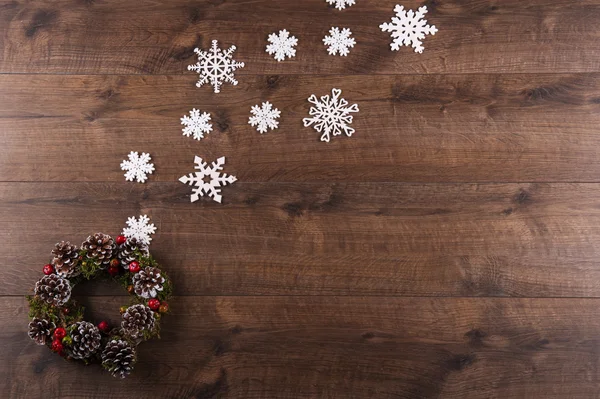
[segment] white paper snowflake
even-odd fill
[[[196,86],[200,87],[209,82],[213,87],[215,93],[219,93],[222,85],[227,82],[237,86],[238,82],[234,77],[234,71],[245,66],[244,62],[237,62],[231,58],[237,47],[232,45],[228,50],[224,51],[218,47],[218,41],[213,39],[211,48],[208,52],[197,48],[193,51],[198,55],[198,62],[188,66],[188,70],[196,71],[200,75]]]
[[[294,47],[298,44],[298,39],[290,34],[286,29],[279,31],[279,34],[273,33],[269,35],[268,39],[269,43],[266,48],[266,52],[272,56],[274,53],[274,57],[278,62],[283,61],[286,57],[291,58],[296,55],[296,50]]]
[[[135,238],[139,241],[148,245],[152,239],[150,235],[156,233],[156,228],[153,224],[149,224],[150,220],[147,215],[140,215],[138,220],[136,217],[129,217],[126,223],[128,227],[124,228],[122,232],[123,235],[128,238]]]
[[[195,187],[191,196],[191,202],[195,202],[206,194],[216,202],[221,203],[222,197],[220,194],[221,190],[220,187],[233,183],[238,179],[234,176],[228,175],[221,172],[225,163],[225,157],[220,158],[209,167],[207,163],[202,160],[199,156],[195,156],[195,169],[199,171],[183,176],[178,181]]]
[[[181,119],[181,124],[186,126],[182,130],[184,136],[189,137],[193,135],[193,139],[200,140],[204,138],[204,134],[208,134],[213,130],[212,125],[209,121],[211,120],[210,114],[206,112],[200,114],[200,110],[193,108],[189,113],[190,116],[184,115]]]
[[[339,27],[332,27],[329,32],[329,36],[325,36],[323,40],[324,44],[328,46],[328,53],[331,55],[335,55],[339,53],[340,56],[347,56],[351,48],[356,44],[355,39],[350,37],[352,33],[349,28],[344,28],[340,31]]]
[[[271,130],[278,129],[279,123],[276,119],[280,118],[281,112],[277,108],[273,108],[273,106],[269,101],[262,103],[262,107],[258,105],[253,106],[251,109],[252,116],[249,119],[249,124],[252,126],[257,126],[257,131],[261,133],[265,133],[270,128]]]
[[[384,23],[379,26],[383,32],[392,32],[390,36],[394,39],[390,46],[393,51],[398,51],[401,46],[412,46],[417,53],[422,53],[424,49],[421,40],[428,34],[434,35],[438,31],[435,25],[427,25],[427,20],[422,19],[428,10],[426,6],[420,7],[416,13],[413,10],[405,11],[403,6],[396,5],[394,11],[397,16],[392,18],[392,23]]]
[[[127,171],[124,175],[127,181],[131,181],[135,180],[140,183],[144,183],[147,179],[147,174],[151,174],[155,170],[153,164],[149,163],[151,159],[150,155],[146,153],[142,153],[140,157],[137,152],[131,151],[128,156],[128,160],[124,160],[120,165],[122,170]]]
[[[353,116],[349,113],[357,113],[359,109],[357,104],[347,107],[349,103],[344,99],[340,97],[342,90],[333,88],[332,91],[332,96],[327,95],[320,97],[320,101],[314,94],[309,97],[308,101],[315,106],[310,108],[309,114],[313,118],[303,118],[305,128],[313,125],[314,129],[322,134],[321,141],[329,142],[332,135],[336,136],[344,133],[349,137],[356,131],[349,126],[353,120]]]
[[[331,5],[335,5],[336,9],[342,10],[346,8],[346,6],[351,6],[355,4],[355,0],[327,0],[325,1]]]

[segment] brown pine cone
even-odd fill
[[[123,319],[121,325],[124,333],[133,339],[142,338],[144,331],[152,331],[155,324],[155,316],[153,311],[147,306],[141,304],[137,304],[129,307],[122,317]]]
[[[43,276],[36,284],[34,290],[35,295],[47,303],[58,306],[65,304],[70,299],[71,291],[71,287],[68,280],[55,274]]]
[[[90,357],[100,348],[101,342],[101,335],[99,329],[90,322],[82,321],[76,323],[69,327],[70,337],[72,339],[72,343],[67,348],[67,352],[73,359],[84,359]]]
[[[88,237],[86,241],[82,244],[82,248],[87,252],[86,257],[93,260],[97,263],[107,268],[111,259],[114,255],[116,248],[116,244],[111,236],[101,233],[97,233],[94,235]]]
[[[140,241],[135,238],[128,238],[125,243],[119,246],[117,252],[117,256],[120,261],[122,267],[127,270],[129,265],[132,261],[136,260],[135,253],[136,249],[140,253],[145,256],[149,256],[149,250],[148,245]]]
[[[77,268],[79,261],[78,248],[67,241],[62,241],[56,244],[55,249],[51,250],[54,257],[51,262],[54,267],[57,274],[63,277],[70,277],[78,275],[80,272]]]
[[[28,325],[29,330],[28,333],[29,337],[33,340],[39,345],[44,345],[51,340],[52,333],[55,328],[55,324],[47,320],[38,318],[34,318]]]
[[[158,295],[158,291],[162,291],[165,278],[162,277],[160,269],[152,267],[147,267],[132,276],[132,281],[136,295],[146,298],[154,298]]]
[[[130,374],[136,361],[136,353],[135,349],[128,341],[119,339],[113,339],[107,343],[101,355],[102,361],[102,366],[107,370],[115,377],[125,378]]]

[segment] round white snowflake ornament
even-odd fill
[[[150,220],[147,215],[140,215],[138,219],[134,217],[129,217],[126,223],[128,227],[124,228],[122,232],[123,235],[128,238],[136,238],[140,242],[149,245],[151,240],[152,240],[151,235],[156,232],[156,228],[153,224],[149,224]]]
[[[333,88],[331,98],[328,94],[319,98],[314,94],[309,97],[308,101],[314,105],[309,111],[310,118],[304,118],[303,121],[305,127],[313,126],[314,129],[322,134],[320,140],[326,142],[330,141],[331,136],[341,135],[343,133],[350,137],[355,131],[350,125],[353,121],[353,117],[351,113],[359,112],[358,104],[354,104],[348,107],[349,102],[342,98],[340,98],[342,90]]]
[[[351,38],[352,33],[349,28],[344,28],[340,31],[339,27],[332,27],[329,32],[329,35],[324,37],[323,41],[326,46],[328,46],[328,51],[329,55],[336,55],[339,53],[340,56],[346,56],[349,54],[350,48],[353,48],[356,43],[354,38]]]
[[[280,118],[281,112],[277,108],[273,108],[273,106],[269,101],[262,103],[262,106],[256,105],[251,108],[251,113],[252,115],[249,119],[249,125],[257,127],[257,131],[263,134],[269,129],[274,130],[278,128],[279,124],[280,123],[276,120]]]
[[[395,40],[390,44],[392,51],[398,51],[401,46],[412,46],[417,53],[422,53],[424,49],[421,41],[427,34],[434,35],[438,31],[435,25],[427,25],[427,20],[423,19],[428,10],[426,6],[420,7],[416,13],[412,10],[406,11],[402,5],[396,5],[394,9],[396,16],[392,18],[391,23],[384,23],[379,26],[383,32],[391,32],[391,36]]]
[[[135,180],[139,183],[144,183],[147,179],[147,175],[152,173],[155,169],[153,164],[149,162],[152,160],[148,153],[142,153],[141,156],[137,152],[131,151],[128,156],[128,160],[124,160],[120,165],[122,170],[126,171],[125,176],[126,181],[131,181]]]
[[[182,176],[179,181],[194,187],[191,197],[191,202],[196,202],[201,197],[207,195],[217,202],[221,204],[222,197],[220,193],[222,187],[237,181],[236,177],[221,172],[225,163],[225,157],[220,158],[209,166],[199,156],[195,156],[195,168],[197,171],[186,176]]]
[[[188,137],[193,136],[194,139],[199,140],[204,139],[204,134],[208,134],[213,130],[212,125],[209,121],[211,120],[210,114],[206,112],[200,114],[201,111],[194,108],[189,112],[189,116],[185,115],[181,118],[181,124],[186,126],[182,130],[184,136]]]
[[[290,35],[290,34],[286,29],[279,31],[279,34],[273,33],[269,35],[268,39],[269,43],[266,48],[266,52],[271,55],[274,55],[274,58],[279,62],[283,61],[286,57],[289,58],[295,57],[296,53],[296,49],[295,48],[299,40],[295,37]]]
[[[226,82],[236,86],[238,82],[233,75],[236,70],[245,66],[244,62],[237,62],[232,58],[237,46],[231,46],[228,50],[224,51],[218,47],[218,41],[213,39],[211,48],[208,52],[197,48],[193,51],[198,55],[198,62],[188,66],[188,70],[194,71],[199,74],[199,79],[195,86],[201,87],[205,84],[210,83],[213,87],[214,93],[220,93],[221,86]]]
[[[338,10],[342,10],[346,8],[355,4],[355,0],[325,0],[329,5],[335,6]]]

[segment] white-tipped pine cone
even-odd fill
[[[133,339],[142,338],[144,331],[151,331],[154,329],[155,321],[155,316],[153,311],[147,306],[141,304],[137,304],[129,307],[122,317],[123,319],[121,325],[124,333]]]
[[[43,319],[38,318],[34,318],[28,325],[29,330],[28,333],[29,337],[33,340],[39,345],[44,345],[51,340],[52,333],[55,328],[55,324],[50,321]]]
[[[116,244],[111,236],[101,233],[97,233],[94,235],[89,237],[83,242],[82,247],[86,252],[87,258],[93,260],[97,263],[107,268],[116,250]]]
[[[34,290],[35,295],[44,301],[52,305],[61,306],[69,300],[71,295],[71,287],[68,280],[55,274],[43,276],[36,284]]]
[[[149,250],[148,245],[141,242],[135,238],[128,238],[125,243],[119,246],[117,252],[117,256],[120,262],[122,267],[127,270],[129,265],[132,261],[136,260],[135,254],[136,250],[141,254],[145,256],[149,256]]]
[[[155,298],[158,294],[158,292],[163,290],[163,285],[166,279],[161,274],[160,269],[152,267],[147,267],[133,275],[132,281],[136,295],[140,296],[147,299],[150,298]]]
[[[78,248],[67,241],[62,241],[57,243],[52,251],[54,257],[51,262],[55,269],[56,273],[62,277],[71,277],[79,274],[78,266],[79,260]]]
[[[119,339],[113,339],[107,343],[101,355],[102,361],[102,366],[107,370],[115,377],[126,378],[131,372],[136,359],[136,354],[135,349],[128,341]]]
[[[101,335],[99,329],[90,322],[82,321],[76,323],[70,327],[69,326],[70,335],[72,342],[67,350],[68,354],[75,359],[84,359],[89,357],[98,351],[101,345]]]

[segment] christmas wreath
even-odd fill
[[[109,235],[98,233],[87,238],[79,248],[66,241],[58,242],[52,252],[53,260],[43,268],[44,276],[35,284],[34,295],[27,297],[30,307],[29,337],[40,345],[44,345],[68,360],[82,361],[86,364],[98,362],[115,377],[125,378],[132,370],[136,360],[137,344],[159,336],[160,322],[163,315],[169,311],[168,302],[172,292],[172,286],[169,279],[150,255],[147,243],[121,235],[114,239]],[[84,320],[84,307],[71,299],[72,288],[80,282],[99,278],[113,279],[125,287],[130,295],[130,303],[120,308],[122,319],[120,326],[111,328],[105,320],[96,325]]]

